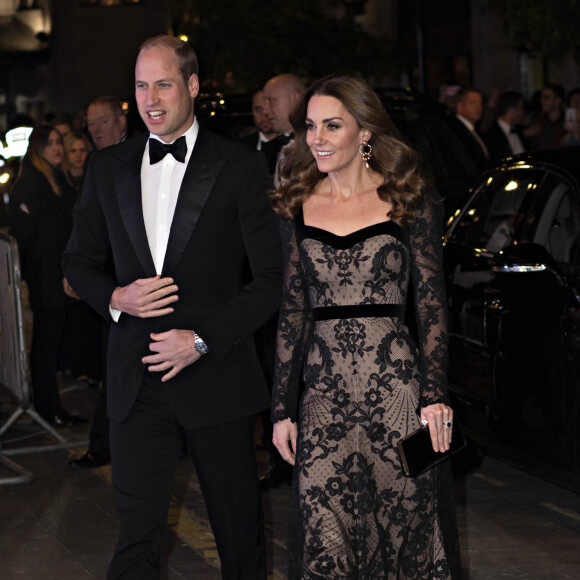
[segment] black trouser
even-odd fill
[[[110,421],[110,428],[113,483],[117,508],[120,518],[119,540],[108,573],[108,579],[152,580],[159,578],[160,569],[159,552],[165,530],[174,473],[182,451],[184,437],[196,469],[216,541],[222,568],[222,578],[230,580],[266,580],[266,565],[262,507],[253,442],[254,417],[204,428],[188,430],[179,425],[171,408],[168,385],[146,374],[135,405],[124,422]]]
[[[59,394],[56,375],[58,368],[59,355],[62,341],[66,316],[66,306],[58,308],[36,308],[33,312],[33,325],[30,361],[31,375],[35,408],[44,419],[51,420],[56,415],[61,414],[63,410]]]
[[[102,335],[102,349],[103,353],[102,358],[104,363],[102,388],[94,410],[89,438],[89,446],[88,451],[93,457],[104,456],[110,456],[109,429],[109,420],[107,414],[107,395],[106,372],[106,365],[109,327],[103,324]]]

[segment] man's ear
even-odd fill
[[[192,74],[189,78],[187,85],[191,97],[194,98],[198,95],[199,89],[199,80],[197,75],[196,74]]]

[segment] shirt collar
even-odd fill
[[[456,116],[470,131],[475,132],[475,128],[473,123],[464,117],[458,114]]]
[[[500,119],[497,120],[497,121],[499,125],[505,134],[509,136],[511,134],[512,128],[508,123]]]

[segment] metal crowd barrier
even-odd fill
[[[0,424],[0,465],[15,473],[14,477],[0,478],[0,485],[31,482],[33,478],[32,474],[25,470],[6,456],[53,450],[76,446],[85,445],[86,441],[68,441],[35,411],[32,405],[23,317],[21,275],[18,247],[15,239],[0,231],[0,382],[14,401],[16,408],[8,418]],[[59,442],[56,444],[34,445],[8,449],[4,447],[3,438],[10,428],[25,415],[41,428],[38,434],[43,435],[48,434]]]

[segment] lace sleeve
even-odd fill
[[[444,274],[442,260],[442,246],[443,204],[439,196],[434,190],[426,194],[424,205],[417,211],[413,220],[409,227],[411,250],[411,268],[421,361],[422,380],[419,407],[423,407],[440,402],[448,403],[447,377],[448,355],[448,329]]]
[[[309,345],[312,328],[312,318],[304,276],[301,265],[295,225],[281,222],[281,237],[283,249],[283,283],[282,300],[279,316],[277,335],[273,390],[272,423],[288,418],[296,421],[299,394],[300,378],[304,361]]]

